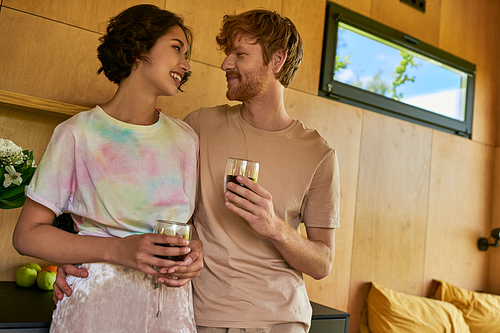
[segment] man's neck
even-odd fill
[[[242,102],[241,111],[241,115],[244,121],[256,128],[268,131],[278,131],[288,128],[293,122],[293,118],[288,115],[284,106],[283,93],[284,88],[281,86],[276,89],[271,89],[267,91],[265,95],[258,96],[250,100]]]

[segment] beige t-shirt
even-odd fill
[[[197,202],[194,215],[194,222],[200,238],[204,243],[205,264],[200,276],[193,280],[196,325],[213,327],[254,328],[269,327],[277,323],[300,322],[309,328],[312,312],[301,273],[291,267],[270,241],[260,236],[251,229],[247,222],[224,207],[224,171],[228,157],[244,158],[261,163],[257,182],[271,193],[276,214],[298,231],[301,221],[308,227],[339,228],[339,184],[337,158],[335,151],[317,131],[308,128],[300,121],[296,120],[285,130],[270,132],[257,129],[245,122],[240,115],[240,106],[221,105],[214,108],[204,108],[193,112],[184,119],[198,133],[200,140],[199,174],[200,178]]]

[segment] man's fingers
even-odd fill
[[[188,279],[184,279],[164,278],[158,278],[158,282],[163,284],[169,287],[180,287],[188,283],[191,279],[187,278]]]
[[[54,284],[53,296],[53,300],[56,305],[57,305],[58,301],[63,299],[63,294],[61,290]]]
[[[85,268],[81,268],[74,265],[60,265],[57,269],[57,277],[62,276],[64,279],[67,275],[71,275],[84,278],[88,277],[88,272]]]

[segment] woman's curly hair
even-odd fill
[[[147,60],[147,55],[153,47],[159,38],[169,32],[173,27],[178,26],[182,29],[186,37],[188,44],[188,48],[187,59],[189,59],[192,45],[193,35],[191,28],[185,26],[182,17],[166,10],[163,10],[153,5],[136,5],[125,10],[116,16],[111,18],[105,34],[98,39],[101,43],[97,49],[98,53],[98,58],[102,64],[97,73],[103,72],[106,77],[112,82],[118,84],[131,73],[132,66],[136,63],[136,59]],[[185,74],[181,82],[181,85],[187,81],[189,73]]]

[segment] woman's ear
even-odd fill
[[[141,60],[138,56],[137,58],[136,56],[134,64],[132,66],[133,69],[137,69],[139,66],[142,60],[142,58]]]
[[[286,60],[287,56],[287,55],[284,49],[280,49],[274,53],[272,57],[273,69],[274,73],[277,74],[280,72]]]

